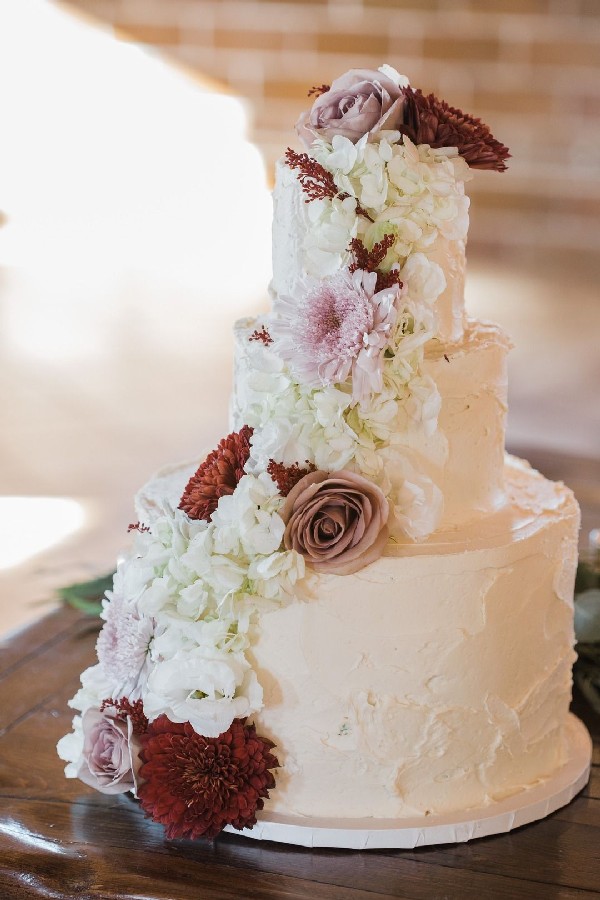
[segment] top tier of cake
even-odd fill
[[[274,209],[272,239],[273,257],[273,275],[269,291],[272,297],[297,295],[309,279],[331,274],[350,263],[349,239],[356,236],[357,229],[351,215],[344,216],[340,213],[333,221],[323,222],[325,210],[319,200],[309,201],[296,172],[282,159],[277,164],[273,199]],[[399,205],[383,208],[378,219],[395,227],[400,233],[396,244],[399,260],[406,261],[413,242],[433,265],[433,276],[439,280],[441,292],[433,302],[436,336],[444,342],[459,342],[463,336],[465,314],[464,308],[465,253],[469,198],[463,194],[463,182],[457,182],[457,197],[460,201],[460,223],[436,231],[431,241],[431,233],[420,243],[424,229],[404,216],[405,208]],[[409,227],[413,241],[407,241]]]
[[[388,530],[395,540],[420,540],[438,529],[455,528],[497,510],[504,503],[503,465],[507,337],[496,327],[467,320],[464,305],[465,247],[469,223],[469,200],[464,190],[476,167],[503,171],[508,152],[481,122],[410,86],[406,78],[387,65],[376,71],[354,70],[310,92],[317,96],[295,126],[307,152],[287,151],[277,166],[274,192],[272,312],[255,323],[243,323],[238,330],[232,424],[254,428],[247,471],[259,472],[274,466],[317,470],[323,474],[358,473],[379,487],[391,505]]]

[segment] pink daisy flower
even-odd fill
[[[152,619],[141,615],[134,603],[128,603],[119,593],[112,594],[105,613],[105,623],[98,637],[96,647],[99,661],[107,674],[111,676],[122,691],[134,697],[139,687],[140,674],[148,659],[149,646],[154,632],[154,623]]]
[[[377,274],[360,270],[351,273],[345,268],[331,277],[312,283],[303,283],[297,297],[280,296],[274,303],[275,319],[271,326],[275,352],[288,363],[292,372],[299,382],[312,387],[316,387],[345,382],[351,374],[353,399],[359,401],[382,390],[384,352],[389,343],[397,315],[397,302],[401,291],[397,284],[376,293]]]

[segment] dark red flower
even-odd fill
[[[255,725],[246,725],[244,720],[234,720],[229,729],[217,738],[209,738],[198,735],[189,723],[173,723],[164,714],[149,724],[146,734],[141,737],[142,744],[138,794],[142,807],[148,816],[163,824],[168,838],[214,838],[228,823],[237,829],[252,828],[256,821],[256,811],[262,809],[269,790],[276,785],[271,769],[278,767],[278,760],[271,752],[272,742],[256,734]]]
[[[267,472],[276,484],[280,493],[285,497],[289,494],[293,487],[306,475],[315,471],[315,466],[307,460],[305,468],[300,466],[299,463],[294,463],[290,466],[286,466],[282,463],[278,463],[271,458],[267,467]]]
[[[124,697],[117,700],[110,698],[103,700],[100,707],[100,712],[113,708],[115,717],[125,720],[129,717],[132,722],[133,733],[137,735],[144,733],[147,729],[148,725],[148,719],[144,713],[142,700],[139,699],[131,703],[128,698]]]
[[[288,147],[285,154],[286,163],[288,167],[299,171],[298,180],[307,198],[305,202],[309,202],[318,199],[331,199],[338,197],[341,201],[351,196],[344,192],[339,192],[332,174],[306,153],[297,153]],[[357,214],[367,218],[370,222],[374,221],[370,215],[358,202],[355,209]]]
[[[506,169],[506,159],[510,157],[509,149],[494,138],[488,126],[479,119],[449,105],[432,94],[425,96],[419,89],[405,88],[404,93],[406,100],[404,119],[405,124],[400,128],[416,144],[426,143],[434,148],[455,146],[471,168],[492,169],[502,172]]]
[[[216,450],[212,451],[187,484],[178,507],[185,511],[190,518],[210,521],[212,514],[216,510],[219,498],[233,493],[238,483],[244,475],[244,467],[249,457],[250,449],[250,439],[254,430],[245,424],[239,432],[231,434],[221,440]]]
[[[395,236],[391,233],[387,233],[379,242],[375,243],[370,252],[360,238],[351,238],[349,249],[353,256],[353,260],[348,269],[352,273],[360,269],[364,271],[377,273],[377,278],[375,290],[380,291],[397,285],[402,288],[398,268],[385,272],[379,270],[379,266],[383,263],[388,252],[395,242]]]

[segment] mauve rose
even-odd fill
[[[383,129],[390,130],[398,129],[403,123],[405,101],[401,86],[409,84],[405,78],[398,76],[398,82],[384,72],[366,69],[354,69],[336,79],[328,90],[314,101],[312,108],[301,115],[296,125],[297,133],[308,149],[317,136],[330,142],[335,135],[341,135],[356,144],[366,133],[373,134]],[[394,69],[388,70],[395,75]]]
[[[139,767],[138,753],[139,747],[132,735],[131,720],[124,721],[98,709],[90,708],[84,713],[82,721],[84,743],[82,755],[77,773],[80,780],[104,794],[115,794],[136,789],[135,772]]]
[[[286,524],[284,538],[285,548],[296,550],[319,572],[344,575],[354,573],[380,557],[388,539],[389,505],[381,489],[363,476],[346,470],[335,473],[312,472],[301,479],[290,492],[280,513]]]

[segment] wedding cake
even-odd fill
[[[237,323],[230,433],[213,451],[192,463],[165,468],[139,492],[133,549],[119,566],[104,605],[97,664],[82,674],[73,731],[58,744],[68,775],[107,793],[132,792],[170,837],[215,836],[223,827],[250,828],[264,816],[403,821],[491,806],[553,776],[565,764],[574,643],[572,597],[577,554],[578,508],[571,492],[504,453],[508,338],[497,325],[467,318],[464,309],[465,246],[469,203],[463,187],[477,169],[504,170],[509,153],[482,122],[413,87],[389,65],[377,71],[354,70],[311,91],[313,104],[296,125],[307,152],[288,151],[277,166],[274,196],[272,307],[269,314]]]

